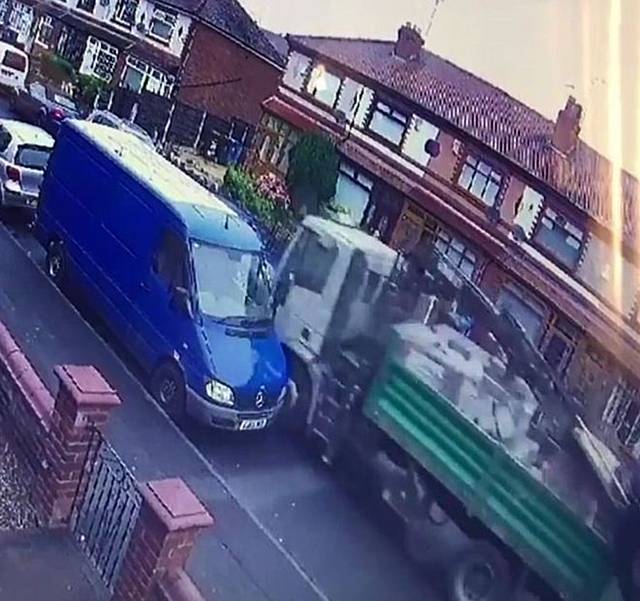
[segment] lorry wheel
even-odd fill
[[[512,579],[509,563],[497,549],[487,542],[480,542],[460,555],[454,562],[449,576],[448,593],[449,601],[504,601],[511,598]]]
[[[64,247],[62,242],[58,240],[52,240],[47,247],[46,262],[46,272],[49,277],[58,287],[62,287],[64,285],[66,274],[66,261]]]
[[[184,410],[186,393],[186,389],[183,375],[180,369],[174,363],[166,362],[159,365],[152,374],[150,382],[150,390],[154,398],[158,401],[171,417],[176,418],[181,418],[184,414]]]

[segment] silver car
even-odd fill
[[[95,110],[87,117],[87,121],[104,125],[130,133],[149,145],[153,147],[154,143],[152,138],[143,128],[131,121],[122,118],[106,110]]]
[[[17,207],[33,209],[37,206],[42,179],[54,144],[54,139],[44,130],[36,126],[13,120],[0,120],[0,208]]]

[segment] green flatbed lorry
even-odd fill
[[[406,317],[407,298],[397,286],[390,286],[400,257],[381,242],[353,229],[313,217],[307,218],[283,258],[278,274],[276,327],[292,362],[295,401],[285,415],[291,426],[320,442],[324,461],[348,466],[376,491],[402,523],[406,550],[413,559],[446,574],[446,593],[450,601],[506,601],[564,599],[571,601],[621,601],[614,576],[608,533],[616,508],[575,442],[565,438],[570,429],[556,414],[548,421],[527,384],[504,369],[504,364],[448,325],[425,325],[437,321],[438,299],[412,292],[411,316],[421,307],[420,320],[397,325],[398,315]]]

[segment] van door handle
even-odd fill
[[[140,288],[145,291],[147,292],[150,291],[150,287],[147,281],[141,281],[140,284]]]

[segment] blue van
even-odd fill
[[[68,120],[62,126],[44,178],[37,215],[37,237],[46,250],[46,270],[56,284],[77,290],[149,374],[148,386],[154,397],[174,415],[185,413],[209,425],[232,430],[259,430],[271,422],[285,401],[288,380],[285,356],[273,329],[270,268],[256,232],[229,207],[133,135],[98,124]]]

